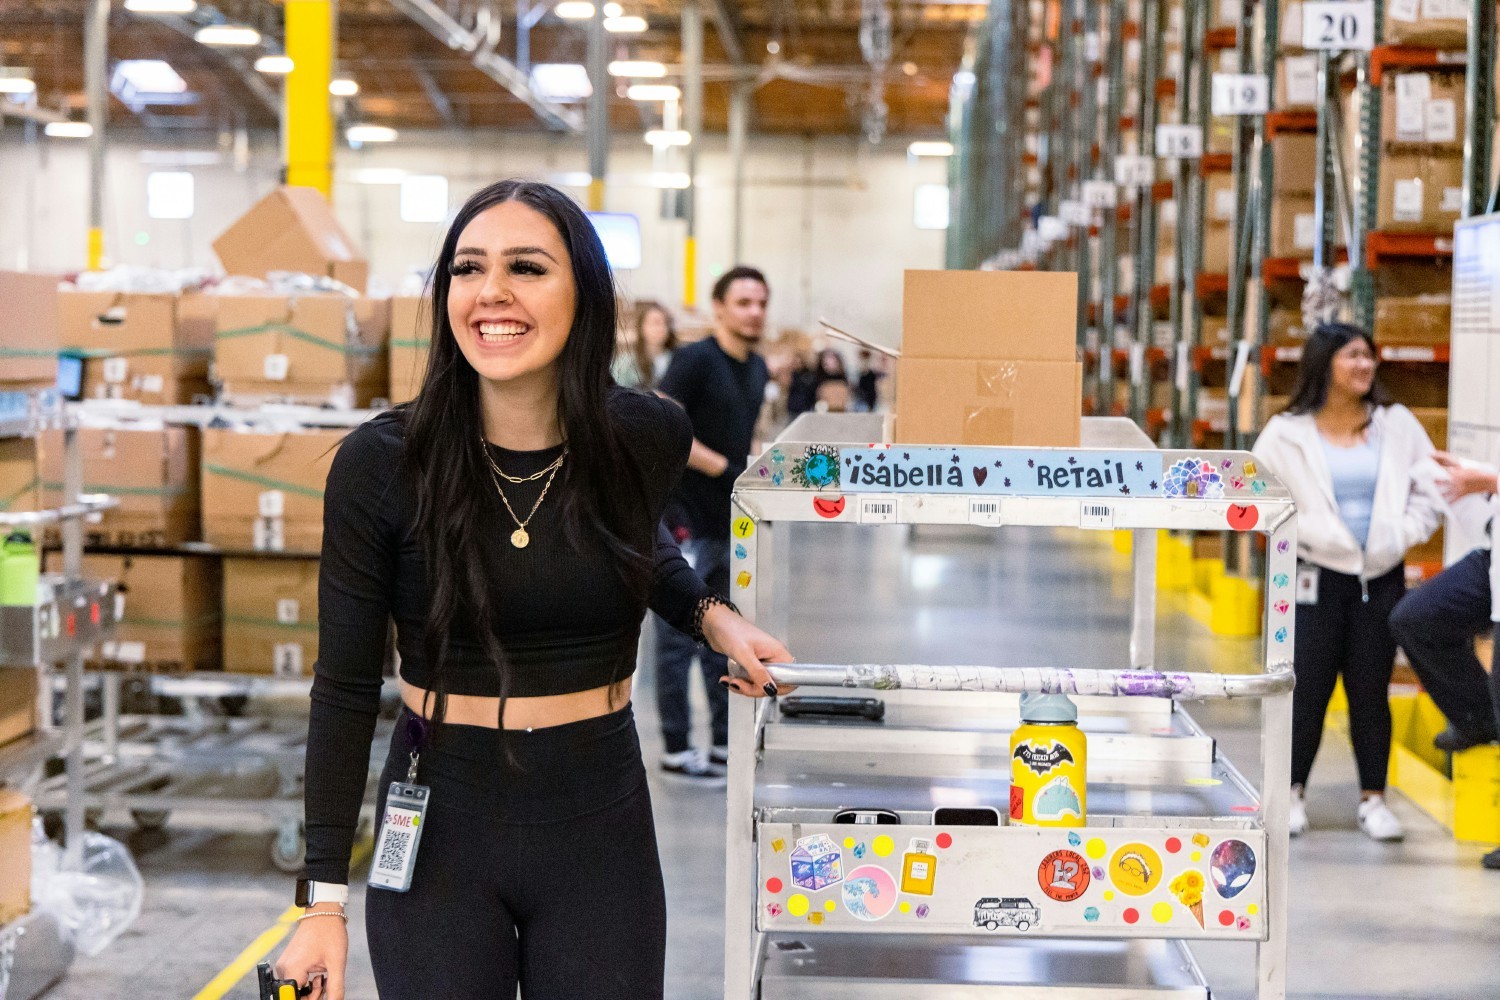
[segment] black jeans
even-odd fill
[[[1382,792],[1386,786],[1392,734],[1389,692],[1396,648],[1388,623],[1391,611],[1405,592],[1404,565],[1398,566],[1363,585],[1358,577],[1320,568],[1317,603],[1297,606],[1294,660],[1296,679],[1293,702],[1292,784],[1306,786],[1321,741],[1325,714],[1338,679],[1342,677],[1349,704],[1350,733],[1362,790]]]
[[[1494,741],[1500,728],[1500,624],[1491,623],[1490,551],[1478,548],[1403,598],[1392,614],[1389,625],[1433,701],[1456,729],[1475,740]],[[1496,640],[1496,660],[1488,677],[1474,651],[1474,637],[1492,629]]]
[[[608,716],[528,732],[448,724],[421,756],[418,781],[432,789],[410,891],[403,893],[372,887],[366,893],[367,935],[379,996],[384,1000],[514,1000],[518,984],[524,1000],[662,1000],[666,933],[664,890],[649,795],[632,713],[628,706]],[[403,710],[380,786],[379,817],[391,780],[405,780],[408,759]]]
[[[727,657],[697,643],[653,614],[657,648],[656,695],[665,749],[670,754],[690,748],[691,724],[689,694],[692,662],[697,656],[711,715],[712,740],[715,746],[726,746],[728,741],[728,693],[717,681],[729,673]],[[691,555],[695,571],[716,594],[729,597],[730,543],[728,539],[695,539],[685,543],[685,554]]]

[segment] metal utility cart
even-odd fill
[[[280,871],[299,872],[306,852],[302,797],[306,716],[226,718],[214,704],[225,698],[308,698],[311,678],[208,672],[173,674],[129,674],[107,671],[90,673],[83,683],[100,691],[101,715],[85,729],[77,777],[47,779],[37,790],[38,808],[56,810],[76,800],[91,818],[128,816],[141,829],[164,827],[174,813],[233,819],[237,830],[260,828],[271,831],[270,860]],[[90,425],[124,428],[170,425],[203,427],[244,426],[274,432],[357,426],[378,412],[291,405],[240,407],[222,404],[152,406],[126,401],[89,400],[69,406],[70,419]],[[181,716],[122,714],[122,686],[128,682],[141,685],[151,695],[179,700],[184,707]],[[170,550],[140,550],[148,554],[251,555],[275,557],[279,552],[228,552],[203,543],[189,543]],[[391,726],[382,723],[372,746],[368,801],[385,757],[381,748]]]
[[[777,700],[731,702],[726,887],[726,999],[739,1000],[809,998],[1210,997],[1189,945],[1198,940],[1254,945],[1259,1000],[1284,1000],[1295,521],[1290,494],[1245,452],[1159,452],[1129,420],[1085,419],[1081,449],[883,446],[877,417],[818,415],[801,418],[736,481],[732,528],[733,595],[748,616],[783,634],[790,609],[776,587],[789,570],[786,522],[903,525],[1035,526],[1134,532],[1134,597],[1129,649],[1118,670],[1075,670],[1065,663],[1031,663],[1022,648],[991,665],[797,664],[770,668],[778,684],[800,686],[799,695],[859,694],[884,702],[883,722],[784,717]],[[1263,672],[1241,675],[1176,671],[1155,661],[1155,540],[1163,528],[1251,531],[1267,535]],[[1009,738],[1024,691],[1075,694],[1089,742],[1087,822],[1076,828],[964,825],[944,808],[956,803],[1009,809]],[[1264,792],[1258,791],[1226,760],[1178,702],[1211,698],[1260,698]],[[834,823],[840,810],[895,812],[899,826]]]
[[[84,661],[89,651],[112,632],[116,620],[113,583],[81,578],[82,519],[116,505],[112,497],[82,494],[82,464],[73,424],[55,390],[0,392],[0,438],[34,438],[48,430],[62,429],[65,465],[64,502],[58,507],[33,511],[0,511],[0,537],[17,528],[27,529],[39,546],[42,529],[60,526],[63,540],[63,573],[41,575],[35,605],[0,607],[0,670],[34,671],[37,676],[39,730],[0,746],[0,782],[30,790],[48,759],[62,755],[67,768],[56,780],[67,833],[64,865],[75,869],[81,866],[84,819],[82,796],[84,709]],[[34,911],[0,927],[0,997],[23,1000],[37,996],[63,975],[73,960],[73,946],[52,916]],[[49,675],[61,665],[59,676],[64,694],[64,725],[56,725]]]

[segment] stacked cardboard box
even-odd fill
[[[0,301],[5,303],[5,322],[0,325],[0,391],[15,391],[53,386],[57,380],[58,322],[57,311],[58,277],[46,274],[0,271]]]
[[[31,845],[33,806],[29,797],[15,790],[0,787],[0,927],[27,914],[31,907]]]
[[[427,299],[419,296],[396,296],[391,301],[391,331],[389,361],[390,380],[387,397],[392,405],[414,399],[420,389],[425,371],[431,332],[430,318],[425,307]]]
[[[213,242],[214,251],[228,274],[264,278],[277,271],[332,278],[362,295],[368,284],[368,264],[335,217],[327,201],[314,188],[282,187],[265,196]]]
[[[1450,294],[1394,296],[1377,298],[1374,323],[1374,336],[1379,344],[1424,345],[1445,345],[1449,343],[1452,320],[1452,302]]]
[[[35,438],[0,438],[0,511],[19,512],[39,509],[41,501],[38,448]]]
[[[1393,0],[1386,6],[1384,22],[1384,44],[1459,49],[1466,45],[1469,13],[1473,5],[1467,0]]]
[[[276,558],[245,559],[231,558],[224,560],[224,670],[234,673],[270,674],[285,677],[309,675],[318,652],[318,561],[310,559]]]
[[[84,492],[111,494],[119,500],[118,508],[104,512],[99,522],[85,525],[89,545],[152,548],[174,547],[199,538],[199,433],[196,428],[157,427],[120,429],[82,428],[76,432],[83,459]],[[61,432],[51,432],[42,439],[42,476],[47,506],[56,506],[62,502],[65,457]]]
[[[62,351],[83,358],[82,394],[88,398],[132,399],[148,404],[185,404],[209,393],[208,369],[213,347],[214,325],[214,298],[200,294],[109,292],[92,292],[64,289],[57,300]]]
[[[352,298],[337,293],[284,296],[264,294],[218,297],[215,374],[225,401],[251,405],[269,401],[365,408],[387,392],[386,343],[389,332],[389,299]]]
[[[1077,301],[1077,275],[1066,273],[1018,272],[908,271],[905,277],[902,357],[898,369],[895,441],[905,443],[1062,447],[1077,446],[1080,432],[1082,367],[1076,360],[1076,322],[1074,309],[1059,306]]]
[[[38,672],[35,668],[0,668],[0,746],[32,733],[36,725],[39,687]]]
[[[317,553],[321,550],[323,491],[334,453],[347,432],[341,429],[272,433],[211,428],[204,431],[202,447],[202,503],[204,540],[225,549]]]
[[[1315,135],[1303,133],[1278,133],[1272,142],[1273,155],[1273,189],[1270,240],[1270,256],[1278,258],[1312,259],[1319,227],[1314,197],[1318,170]]]
[[[215,670],[221,664],[221,614],[222,586],[220,560],[215,556],[131,556],[88,554],[84,560],[84,576],[93,579],[108,579],[118,581],[117,613],[120,619],[112,639],[101,646],[99,657],[108,666],[135,669],[147,666],[157,670]]]

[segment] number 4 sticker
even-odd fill
[[[1371,50],[1374,45],[1374,13],[1372,0],[1333,0],[1333,2],[1308,2],[1304,4],[1303,19],[1303,48],[1311,50]]]

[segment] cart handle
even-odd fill
[[[1024,692],[1115,697],[1153,697],[1191,700],[1206,699],[1264,698],[1291,693],[1295,682],[1291,661],[1277,661],[1264,673],[1234,674],[1025,667],[857,664],[842,665],[805,663],[764,665],[777,685],[825,686],[885,690],[906,689],[935,691]]]

